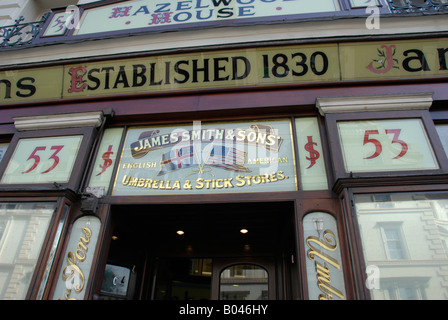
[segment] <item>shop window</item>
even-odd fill
[[[378,272],[368,273],[369,288],[372,299],[448,299],[448,278],[444,272],[448,267],[448,253],[446,244],[448,239],[448,192],[435,192],[433,193],[395,193],[387,194],[390,200],[383,202],[391,205],[387,207],[378,207],[371,196],[359,194],[354,196],[355,206],[366,267],[370,270],[374,269]]]
[[[47,231],[51,219],[55,210],[56,204],[51,202],[41,202],[25,203],[0,203],[0,298],[7,300],[25,300],[33,275]]]
[[[56,234],[54,236],[53,241],[46,265],[42,280],[38,292],[37,299],[42,299],[44,294],[44,290],[46,289],[48,279],[50,275],[50,272],[53,266],[56,254],[56,251],[61,239],[61,237],[63,230],[70,208],[69,204],[65,204],[56,230]]]
[[[259,266],[251,264],[239,264],[227,268],[222,271],[220,277],[220,300],[268,300],[268,272],[263,268]]]

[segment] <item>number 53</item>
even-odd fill
[[[37,167],[41,160],[41,157],[37,153],[41,151],[45,151],[47,147],[43,146],[39,146],[38,148],[37,146],[28,158],[27,161],[32,159],[34,162],[32,166],[27,170],[21,173],[25,174],[28,173],[32,171]],[[44,174],[49,172],[53,170],[59,163],[60,159],[57,155],[62,149],[65,146],[53,146],[49,149],[54,150],[55,150],[49,158],[53,160],[53,164],[46,170],[40,173]]]
[[[363,145],[366,145],[368,143],[373,143],[375,146],[375,151],[371,156],[364,158],[367,159],[372,159],[377,157],[381,154],[382,150],[382,146],[380,142],[377,139],[369,137],[372,135],[378,135],[380,131],[376,130],[366,130],[364,136],[364,141]],[[392,143],[392,144],[396,143],[400,145],[401,145],[401,150],[399,154],[392,159],[398,159],[402,157],[406,154],[408,149],[408,145],[403,140],[399,140],[398,138],[401,131],[401,129],[387,129],[385,130],[386,134],[393,134]]]

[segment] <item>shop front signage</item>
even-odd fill
[[[296,178],[294,154],[292,139],[291,124],[289,120],[263,120],[247,122],[230,122],[208,123],[195,122],[186,125],[133,128],[128,129],[122,153],[112,195],[186,194],[201,193],[228,193],[247,192],[292,191],[296,190]]]
[[[120,152],[119,147],[122,135],[124,129],[119,127],[120,128],[109,128],[105,130],[93,168],[94,168],[88,186],[92,190],[100,190],[103,195],[108,192],[110,183],[117,158],[117,156]]]
[[[184,55],[173,55],[160,57],[113,61],[99,65],[95,63],[66,66],[67,75],[64,79],[64,90],[63,95],[67,97],[100,96],[119,93],[136,93],[184,90],[277,84],[295,82],[335,81],[339,79],[339,73],[338,64],[329,65],[330,57],[337,54],[337,45],[332,45],[301,47],[299,52],[296,47],[289,47],[265,49],[252,49]]]
[[[304,242],[306,253],[306,266],[309,300],[345,300],[346,298],[343,268],[336,221],[332,215],[324,212],[313,212],[306,215],[303,220],[304,238]]]
[[[295,125],[297,137],[296,142],[297,142],[299,166],[300,170],[300,190],[324,190],[328,189],[328,183],[325,164],[325,158],[322,146],[322,142],[320,136],[318,121],[316,117],[295,118]]]
[[[141,0],[139,1],[129,1],[95,8],[85,9],[80,16],[75,16],[80,23],[73,23],[74,35],[80,35],[138,29],[149,31],[162,28],[171,30],[190,25],[206,25],[212,23],[217,24],[221,22],[250,20],[251,21],[257,20],[272,21],[283,19],[287,16],[310,13],[333,12],[341,10],[336,0],[323,0],[318,3],[311,3],[304,0]],[[44,33],[44,37],[63,35],[67,28],[67,20],[75,18],[71,9],[55,14]]]
[[[3,175],[1,179],[0,184],[16,184],[39,183],[65,183],[69,181],[83,137],[81,134],[74,136],[64,136],[37,138],[20,139]]]
[[[99,230],[101,226],[101,222],[97,217],[91,216],[84,216],[75,221],[70,237],[64,257],[64,262],[58,277],[58,281],[53,295],[53,299],[58,300],[83,300],[86,292],[86,286],[90,276],[90,272],[92,265],[93,257],[99,234]]]
[[[439,168],[435,155],[425,130],[423,123],[420,119],[396,119],[392,120],[341,121],[337,123],[342,151],[346,172],[357,172],[419,170],[433,170]]]
[[[384,79],[416,77],[448,76],[448,39],[435,39],[433,40],[408,41],[361,43],[353,43],[345,45],[340,44],[340,56],[342,80]]]
[[[0,104],[8,104],[33,101],[121,95],[126,94],[143,94],[208,89],[283,85],[288,84],[320,83],[342,81],[440,77],[448,77],[448,39],[423,40],[362,43],[340,43],[259,48],[157,56],[56,66],[55,67],[14,70],[0,72]]]

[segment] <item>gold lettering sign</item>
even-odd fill
[[[262,121],[217,123],[203,123],[197,122],[175,126],[132,128],[128,130],[114,187],[113,195],[176,194],[244,192],[289,191],[296,190],[296,178],[291,131],[291,124],[289,120]]]
[[[122,94],[142,94],[217,88],[246,87],[261,85],[295,84],[361,80],[365,79],[374,80],[427,77],[448,77],[448,39],[390,41],[357,43],[340,43],[260,48],[158,56],[97,62],[0,72],[0,104],[10,104],[23,102],[101,96],[112,96]]]
[[[0,72],[0,104],[6,104],[19,102],[36,101],[41,101],[59,99],[62,97],[63,70],[63,66],[55,66],[55,67],[15,70],[11,70]]]
[[[305,216],[303,220],[303,225],[305,237],[305,244],[307,248],[307,258],[306,263],[308,283],[309,297],[312,300],[345,300],[345,287],[344,283],[340,249],[338,243],[337,227],[335,219],[329,214],[321,212],[313,212]]]
[[[91,216],[84,216],[75,221],[65,255],[65,265],[60,272],[59,279],[53,297],[58,300],[76,300],[84,298],[86,284],[89,278],[92,260],[99,233],[99,229],[101,224],[98,218]]]
[[[323,241],[313,236],[309,236],[305,241],[310,249],[307,252],[308,259],[315,261],[317,282],[318,287],[323,293],[318,296],[320,300],[333,300],[333,295],[335,295],[341,299],[345,299],[344,294],[338,289],[331,285],[331,280],[330,269],[327,265],[327,262],[337,269],[341,268],[339,261],[329,255],[324,251],[335,251],[338,247],[334,233],[330,230],[325,230],[323,233],[324,237]],[[316,259],[317,257],[324,261],[323,264]],[[315,243],[318,247],[314,247],[311,243]],[[329,235],[333,236],[330,238],[327,236]],[[319,249],[319,245],[323,250]]]
[[[82,227],[82,233],[86,236],[80,237],[75,254],[73,251],[69,251],[67,255],[67,267],[64,268],[62,274],[62,280],[66,282],[73,282],[73,286],[67,289],[67,291],[63,298],[66,300],[71,300],[74,298],[70,298],[71,292],[73,289],[76,293],[80,293],[83,290],[85,282],[85,278],[79,264],[85,261],[86,257],[86,253],[88,249],[87,245],[89,244],[92,231],[86,227]]]

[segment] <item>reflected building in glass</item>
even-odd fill
[[[446,193],[414,194],[377,194],[359,195],[355,197],[356,209],[366,266],[371,266],[379,268],[370,275],[368,281],[372,281],[371,293],[374,299],[413,300],[435,300],[447,298],[448,291],[446,273],[448,260],[447,249],[448,199]]]

